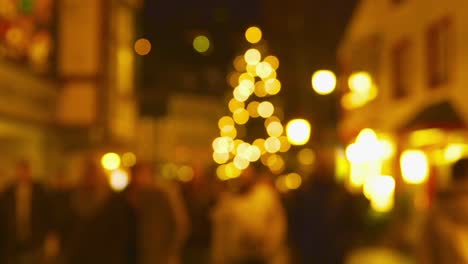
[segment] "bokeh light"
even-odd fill
[[[275,155],[270,155],[267,159],[267,165],[271,172],[278,174],[282,173],[285,169],[285,162],[283,158],[281,156],[274,154]]]
[[[265,139],[263,139],[259,138],[254,141],[252,145],[257,147],[261,152],[261,154],[262,154],[266,153],[265,144]]]
[[[256,27],[253,26],[253,27],[248,28],[245,33],[245,37],[248,42],[252,44],[255,44],[261,41],[262,37],[262,32],[260,28]]]
[[[232,149],[234,147],[233,140],[232,138],[228,137],[218,137],[213,141],[212,146],[213,150],[217,153],[229,153]]]
[[[255,90],[254,92],[257,97],[264,97],[268,95],[268,94],[266,90],[265,83],[263,81],[259,81],[255,83]]]
[[[122,162],[123,166],[128,167],[132,167],[136,164],[137,160],[136,156],[135,154],[131,152],[127,152],[122,155]]]
[[[129,182],[129,177],[127,172],[122,170],[115,170],[113,171],[112,171],[109,177],[109,184],[111,188],[115,191],[119,192],[122,191],[128,186]]]
[[[104,154],[101,159],[101,164],[103,168],[110,171],[115,170],[119,168],[121,164],[121,160],[119,155],[115,153],[112,152]]]
[[[247,110],[252,118],[256,118],[260,116],[258,112],[258,110],[259,102],[255,101],[253,101],[249,103],[247,107]]]
[[[305,149],[300,150],[297,155],[297,158],[300,164],[305,166],[309,166],[313,165],[316,159],[316,155],[314,151],[313,150],[308,148],[303,148]]]
[[[223,164],[229,161],[230,156],[229,153],[220,153],[214,152],[213,155],[213,159],[216,163],[221,164]]]
[[[295,190],[299,188],[300,187],[302,183],[302,179],[300,175],[296,173],[289,173],[285,178],[285,183],[287,188],[291,190]]]
[[[234,165],[237,169],[242,170],[246,169],[250,164],[249,160],[239,155],[238,155],[234,158],[233,163]]]
[[[260,78],[264,79],[268,77],[272,74],[273,70],[273,69],[269,63],[265,62],[261,62],[256,65],[256,73]]]
[[[372,88],[373,82],[372,83],[372,78],[369,73],[365,72],[356,72],[358,73],[354,73],[349,77],[348,82],[349,87],[352,92],[359,94],[369,94]]]
[[[233,113],[237,110],[245,107],[245,103],[237,100],[234,98],[230,100],[228,106],[230,111]]]
[[[319,70],[313,74],[311,81],[312,81],[312,86],[316,93],[320,94],[321,95],[326,95],[331,93],[335,90],[337,81],[334,73],[328,70]]]
[[[196,37],[195,37],[193,41],[193,47],[196,51],[200,53],[204,53],[208,51],[210,48],[210,41],[207,36],[201,35]]]
[[[265,150],[270,153],[275,153],[279,152],[279,151],[281,147],[281,143],[279,139],[275,137],[270,137],[266,139],[264,145],[265,146]]]
[[[288,138],[286,136],[282,136],[280,137],[279,138],[281,144],[280,151],[280,152],[284,152],[282,153],[289,151],[291,147],[291,143],[290,145]]]
[[[140,38],[135,42],[134,47],[135,52],[139,55],[144,56],[150,53],[152,47],[151,43],[148,39],[142,38]]]
[[[405,182],[411,184],[420,184],[424,183],[427,179],[429,175],[429,163],[427,155],[423,151],[419,150],[407,150],[402,153],[400,159],[400,163],[402,175]]]
[[[277,70],[279,67],[280,63],[278,58],[274,56],[270,55],[271,56],[267,56],[264,60],[264,61],[269,63],[274,70]]]
[[[250,116],[249,112],[245,109],[242,108],[235,111],[233,115],[234,122],[240,125],[243,125],[247,123],[250,117]]]
[[[279,93],[281,89],[281,83],[279,80],[275,79],[269,79],[265,81],[265,88],[266,92],[270,95],[275,95]]]
[[[244,56],[245,61],[250,65],[256,65],[260,62],[261,58],[261,53],[256,49],[251,49],[247,50]]]
[[[246,69],[247,64],[246,63],[243,56],[237,56],[234,60],[233,65],[236,71],[239,72],[244,72]]]
[[[192,167],[188,166],[184,165],[186,166],[181,166],[178,171],[178,179],[182,182],[190,182],[194,177],[194,171]]]
[[[307,120],[303,119],[295,119],[293,120],[292,120],[287,124],[286,131],[289,142],[293,145],[305,145],[309,140],[311,132],[311,128],[310,124]]]
[[[284,129],[282,124],[279,122],[275,121],[269,123],[266,128],[268,135],[272,137],[280,137],[283,133]]]
[[[263,101],[265,102],[261,102],[258,107],[258,112],[261,117],[266,118],[270,117],[273,115],[274,111],[274,107],[272,103],[268,101]]]

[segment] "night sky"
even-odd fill
[[[357,0],[169,0],[146,0],[141,27],[141,35],[149,39],[153,45],[151,53],[144,58],[144,69],[142,89],[146,102],[143,102],[144,112],[151,114],[160,114],[167,95],[176,92],[186,92],[222,96],[229,88],[224,80],[229,70],[233,58],[244,50],[243,32],[249,25],[258,25],[264,32],[264,36],[272,50],[280,59],[282,63],[279,73],[283,83],[290,87],[291,95],[284,95],[294,101],[294,95],[303,98],[305,87],[310,88],[310,73],[320,68],[329,68],[337,71],[335,51]],[[192,40],[198,34],[208,35],[213,45],[213,51],[208,55],[202,55],[195,52],[192,47]],[[213,87],[206,86],[202,77],[207,71],[215,72],[222,81]],[[190,78],[198,78],[194,88],[186,88],[179,80]],[[303,26],[296,32],[290,28],[299,23]],[[155,105],[161,106],[155,110]]]

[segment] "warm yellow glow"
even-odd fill
[[[128,186],[129,182],[129,177],[126,171],[120,170],[113,170],[110,175],[109,182],[110,187],[115,191],[119,192],[122,191]]]
[[[245,37],[248,42],[252,44],[255,44],[261,41],[262,37],[262,32],[260,28],[256,27],[251,27],[247,29],[245,33]]]
[[[239,83],[238,80],[240,76],[241,75],[237,72],[232,72],[228,75],[227,80],[228,84],[232,87],[237,87]]]
[[[279,80],[275,79],[270,79],[266,80],[264,85],[265,87],[266,92],[270,95],[275,95],[279,93],[281,89],[281,83]]]
[[[313,165],[316,159],[316,157],[315,152],[311,149],[307,148],[303,148],[297,155],[297,158],[300,164],[301,164],[305,166],[309,166]]]
[[[183,166],[179,168],[178,173],[178,179],[183,182],[190,182],[194,177],[194,171],[192,167],[188,166]]]
[[[234,165],[237,169],[242,170],[246,169],[250,164],[249,160],[248,160],[243,157],[238,155],[238,156],[235,157],[233,161]]]
[[[358,73],[354,73],[349,77],[348,84],[351,91],[358,94],[362,94],[369,95],[371,91],[373,85],[372,78],[369,73],[365,72],[356,72]]]
[[[443,130],[439,129],[427,129],[423,130],[420,130],[412,132],[409,137],[409,143],[411,146],[416,148],[430,145],[434,145],[439,144],[445,142],[447,136]]]
[[[276,121],[269,123],[266,128],[268,135],[272,137],[280,137],[283,133],[284,129],[281,123]]]
[[[233,146],[234,148],[233,139],[229,137],[218,137],[213,141],[212,146],[214,152],[222,154],[223,153],[228,153],[232,150]]]
[[[151,44],[149,40],[144,38],[141,38],[137,40],[134,45],[134,49],[137,54],[143,56],[149,54],[151,50]]]
[[[239,86],[236,87],[233,92],[233,96],[235,99],[236,100],[240,102],[245,102],[250,96],[248,89],[248,88],[239,85]]]
[[[285,178],[285,183],[288,189],[292,190],[296,190],[297,189],[301,186],[302,182],[302,179],[300,175],[296,173],[289,173]]]
[[[244,73],[239,76],[239,84],[246,80],[249,81],[253,83],[255,83],[255,77],[251,75],[248,73]]]
[[[247,159],[251,162],[255,162],[259,160],[262,154],[260,148],[254,145],[253,146],[249,146],[249,148],[247,152]]]
[[[234,98],[230,100],[228,105],[229,107],[229,109],[233,114],[236,110],[241,109],[245,107],[245,103],[237,100]]]
[[[226,165],[222,165],[218,167],[216,171],[216,174],[219,179],[223,181],[229,180],[229,178],[226,173]]]
[[[453,163],[459,160],[465,156],[467,152],[468,148],[468,145],[464,144],[450,144],[445,148],[444,155],[445,160],[450,163]]]
[[[255,85],[255,90],[254,92],[257,97],[264,97],[268,95],[268,94],[265,87],[265,83],[262,81],[258,81]]]
[[[311,81],[312,81],[312,86],[316,93],[320,94],[321,95],[326,95],[331,93],[335,90],[337,81],[334,73],[328,70],[319,70],[313,74]]]
[[[273,56],[269,55],[271,56],[267,56],[264,60],[264,61],[269,63],[272,67],[275,71],[276,70],[279,68],[280,63],[277,57]]]
[[[384,160],[388,160],[392,158],[394,156],[395,152],[395,145],[391,139],[389,138],[383,138],[379,139],[381,147],[382,159]]]
[[[267,158],[267,166],[269,167],[270,171],[276,174],[282,173],[285,169],[285,164],[284,160],[281,156],[277,155],[272,155]]]
[[[234,126],[234,120],[229,116],[225,116],[221,118],[220,119],[218,123],[218,128],[222,130],[224,127],[229,126]]]
[[[128,167],[132,167],[136,164],[137,160],[136,156],[135,154],[131,152],[127,152],[122,155],[122,162],[123,166]]]
[[[234,60],[233,65],[236,71],[239,72],[244,72],[246,69],[247,64],[246,63],[243,56],[237,56]]]
[[[303,119],[296,119],[292,120],[287,124],[286,131],[289,142],[293,145],[302,145],[306,144],[309,140],[311,132],[311,128],[310,124],[307,120]]]
[[[208,51],[210,47],[210,40],[205,36],[201,35],[196,37],[195,37],[193,41],[193,47],[196,51],[200,53],[204,53]]]
[[[272,103],[268,101],[263,101],[265,102],[261,102],[258,107],[258,112],[261,117],[266,118],[270,117],[273,115],[274,111],[274,107]]]
[[[225,126],[220,132],[221,137],[228,137],[234,139],[237,137],[237,129],[233,126]]]
[[[266,118],[264,123],[265,127],[268,127],[268,125],[274,122],[281,122],[279,118],[276,116],[272,116],[268,118]]]
[[[248,121],[250,116],[248,111],[244,109],[239,109],[234,112],[233,117],[234,120],[237,124],[242,125],[246,124]]]
[[[247,105],[247,110],[252,118],[256,118],[260,116],[258,112],[258,110],[259,102],[255,101],[253,101]]]
[[[216,163],[221,164],[223,164],[229,161],[230,156],[229,153],[220,153],[214,152],[213,155],[213,159]]]
[[[256,65],[247,65],[246,67],[246,71],[250,76],[255,77],[257,76],[257,69]]]
[[[271,75],[272,71],[273,73],[273,69],[272,67],[269,63],[265,62],[261,62],[256,65],[256,73],[260,78],[264,79]]]
[[[374,211],[381,212],[389,212],[393,207],[394,203],[395,181],[393,177],[389,176],[377,176],[367,181],[364,187],[364,192],[371,202],[371,206]]]
[[[244,93],[250,96],[250,95],[254,93],[255,88],[254,87],[254,81],[250,80],[242,80],[239,85],[240,86],[241,86],[243,90],[240,91],[245,91],[242,93]]]
[[[271,153],[275,153],[279,151],[281,147],[281,143],[278,138],[274,137],[270,137],[265,140],[265,144],[264,145],[267,152]]]
[[[233,147],[230,152],[234,155],[237,155],[237,149],[238,149],[240,145],[246,143],[243,140],[238,139],[234,140],[234,141],[232,145]]]
[[[276,179],[275,184],[276,187],[280,192],[285,193],[289,191],[288,187],[286,186],[285,179],[286,178],[285,176],[281,176]]]
[[[265,140],[260,138],[258,139],[257,139],[253,142],[253,146],[255,146],[260,150],[261,154],[262,154],[266,153],[265,144]]]
[[[341,99],[341,103],[344,109],[350,110],[364,106],[368,101],[368,100],[367,96],[361,94],[353,93],[346,93]]]
[[[404,181],[410,184],[419,184],[424,183],[427,179],[429,175],[429,164],[428,159],[426,155],[423,151],[419,150],[407,150],[402,153],[400,160],[400,163],[402,174]]]
[[[112,153],[107,153],[101,157],[101,164],[104,169],[112,171],[113,170],[115,170],[119,168],[121,164],[121,160],[119,155],[111,152]]]
[[[242,171],[243,170],[238,169],[235,165],[235,164],[231,162],[232,163],[228,163],[225,168],[225,172],[226,176],[230,179],[233,179],[239,177]]]
[[[289,142],[287,137],[286,136],[283,136],[279,137],[279,139],[281,144],[280,151],[280,152],[284,152],[282,153],[289,151],[290,147],[291,149],[291,144]]]
[[[250,65],[256,65],[260,62],[261,58],[261,53],[256,49],[251,49],[247,50],[244,56],[245,61]]]

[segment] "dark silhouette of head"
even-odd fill
[[[453,165],[452,170],[452,181],[456,183],[462,181],[468,180],[468,158],[464,158],[459,160]]]

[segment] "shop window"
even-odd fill
[[[405,40],[399,42],[393,47],[392,54],[392,70],[393,92],[393,97],[396,99],[400,99],[405,97],[409,94],[411,81],[410,51],[411,46],[409,41]]]
[[[451,44],[451,24],[450,19],[446,18],[438,21],[430,26],[427,32],[427,70],[429,87],[434,88],[440,87],[440,85],[446,84],[449,78],[450,60],[450,53],[452,49]]]

